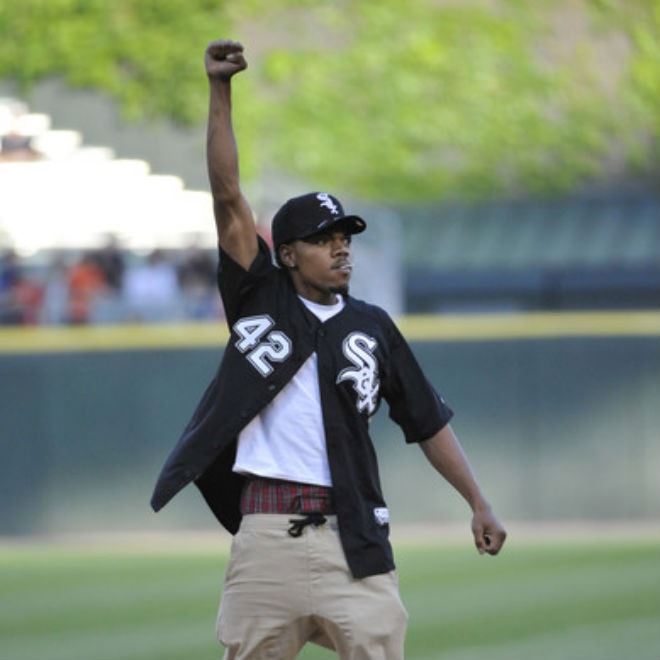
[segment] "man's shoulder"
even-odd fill
[[[231,259],[229,255],[220,250],[220,259],[218,277],[218,284],[228,320],[236,319],[240,314],[269,312],[277,307],[290,306],[289,300],[295,298],[289,276],[274,264],[268,245],[260,238],[259,250],[255,259],[247,270]]]
[[[352,296],[348,296],[346,302],[346,309],[353,313],[367,316],[380,323],[393,324],[393,322],[388,312],[378,305],[356,298]]]
[[[349,326],[362,327],[366,330],[371,327],[371,332],[375,332],[382,337],[386,337],[390,341],[394,340],[401,334],[395,322],[387,311],[383,308],[375,304],[349,296],[347,299],[345,309],[347,313],[343,317],[343,321],[344,327]]]

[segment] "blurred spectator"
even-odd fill
[[[14,295],[16,300],[17,306],[20,311],[20,324],[25,325],[35,325],[40,322],[41,314],[41,310],[44,298],[44,291],[42,286],[24,273],[20,273],[19,278],[14,287]]]
[[[8,250],[0,257],[0,324],[7,325],[33,325],[38,323],[40,319],[40,314],[44,296],[43,287],[29,277],[27,273],[20,263],[16,254],[13,250]]]
[[[20,266],[17,254],[13,249],[5,249],[0,255],[0,293],[10,286],[18,275],[19,274]]]
[[[191,246],[185,251],[179,267],[179,280],[186,307],[187,317],[195,320],[216,319],[221,315],[221,303],[216,284],[216,263],[209,252],[196,246]]]
[[[119,293],[122,288],[125,269],[125,260],[124,255],[119,245],[117,237],[109,234],[106,244],[95,253],[95,260],[102,272],[109,288],[114,292]]]
[[[73,264],[68,272],[68,305],[66,319],[69,324],[86,324],[91,322],[94,302],[107,290],[105,278],[95,259],[94,252],[86,252],[81,260]]]
[[[46,270],[44,277],[44,299],[42,309],[41,323],[59,325],[68,321],[67,315],[69,294],[68,277],[68,267],[64,255],[60,254],[56,254],[51,260]]]
[[[16,254],[13,250],[9,249],[0,254],[0,324],[6,325],[11,324],[15,324],[19,322],[20,312],[17,307],[17,302],[15,297],[14,288],[19,279],[20,268]]]
[[[125,273],[123,291],[123,295],[126,306],[127,320],[132,321],[152,321],[179,320],[182,316],[180,301],[178,279],[176,269],[165,253],[161,250],[154,250],[149,255],[145,263],[131,268]]]

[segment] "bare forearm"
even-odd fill
[[[476,547],[480,554],[487,553],[491,555],[498,554],[504,543],[507,535],[505,530],[493,513],[490,505],[486,500],[481,491],[468,460],[450,425],[447,425],[428,440],[419,443],[429,461],[441,475],[463,496],[470,506],[473,512],[472,523],[472,530]]]
[[[227,204],[240,198],[238,151],[232,123],[231,108],[231,85],[229,81],[219,80],[209,80],[210,88],[209,113],[207,129],[207,165],[212,195],[216,204]]]
[[[489,508],[489,504],[484,498],[467,457],[449,424],[420,445],[428,460],[433,466],[465,499],[473,511]]]

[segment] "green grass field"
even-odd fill
[[[660,545],[657,538],[602,538],[590,539],[516,543],[514,538],[499,558],[479,557],[468,543],[404,543],[396,546],[402,595],[410,614],[406,660],[551,660],[660,660]],[[169,541],[141,543],[115,540],[107,544],[0,544],[0,659],[10,660],[218,660],[222,655],[214,636],[215,618],[226,554],[224,546],[173,544]],[[336,657],[324,650],[308,646],[299,657],[309,660],[321,660]]]

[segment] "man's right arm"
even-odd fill
[[[420,446],[431,464],[465,499],[473,511],[472,524],[472,529],[476,546],[480,554],[487,553],[491,555],[498,554],[506,538],[506,532],[494,514],[489,503],[485,499],[477,482],[468,460],[450,424],[446,425],[430,438],[421,442]]]
[[[253,263],[258,251],[257,236],[251,209],[240,188],[238,153],[231,116],[231,77],[246,68],[242,45],[234,41],[220,40],[210,43],[205,52],[205,65],[210,87],[209,110],[207,130],[207,163],[219,245],[231,258],[246,269]]]

